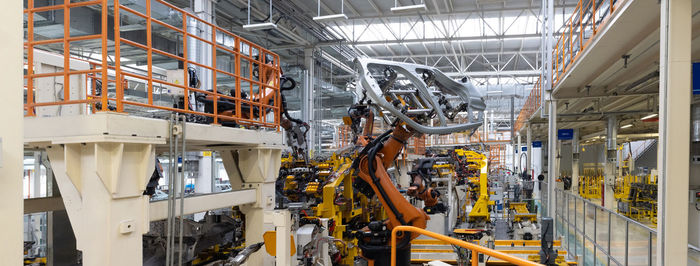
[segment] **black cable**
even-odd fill
[[[391,130],[386,131],[366,145],[360,152],[355,160],[354,160],[351,168],[356,170],[359,165],[359,162],[363,154],[364,155],[365,154],[380,141],[388,135],[393,132],[393,129],[389,129]]]

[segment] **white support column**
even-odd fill
[[[521,136],[519,132],[517,134],[517,139],[516,154],[514,155],[516,158],[516,173],[514,174],[518,174],[522,173],[521,156],[520,156],[522,153],[522,148]]]
[[[213,167],[212,163],[213,153],[210,151],[205,151],[203,152],[197,152],[202,156],[198,156],[198,169],[197,176],[195,182],[194,192],[198,194],[208,194],[214,192],[214,180],[212,168]],[[204,213],[196,213],[193,220],[198,221],[204,217]]]
[[[278,210],[274,211],[269,211],[265,213],[265,221],[271,221],[274,226],[276,241],[276,245],[275,249],[276,253],[274,266],[291,266],[293,260],[291,255],[291,237],[292,223],[290,213],[288,210]],[[248,264],[252,266],[256,264]]]
[[[547,216],[550,217],[555,218],[555,202],[554,197],[556,182],[556,168],[557,144],[557,127],[556,123],[557,115],[557,104],[556,100],[552,99],[549,102],[549,116],[548,139],[548,157],[547,164],[548,170],[547,179]]]
[[[155,158],[154,144],[144,143],[102,142],[68,143],[51,145],[46,148],[64,204],[76,237],[76,248],[83,251],[83,265],[142,265],[142,235],[150,230],[148,210],[149,197],[143,195],[149,177],[154,168]]]
[[[21,1],[9,1],[4,3],[0,13],[2,20],[0,24],[0,34],[4,37],[0,45],[0,54],[3,62],[0,66],[0,78],[3,82],[3,99],[0,105],[0,123],[4,126],[0,127],[0,186],[4,189],[0,195],[0,209],[4,218],[0,220],[0,234],[3,240],[0,244],[0,259],[9,265],[22,265],[23,243],[23,197],[22,193],[23,159],[23,67],[23,42],[22,15],[23,5]]]
[[[691,75],[691,58],[692,2],[688,0],[661,0],[661,6],[660,45],[659,124],[658,165],[659,169],[658,186],[658,208],[657,265],[688,265],[688,212],[690,127]]]
[[[304,51],[304,64],[306,68],[305,75],[305,85],[303,89],[301,109],[302,120],[308,123],[314,122],[314,89],[315,85],[314,76],[314,71],[315,61],[313,57],[313,48],[306,48]],[[307,140],[309,151],[313,150],[315,146],[315,126],[312,124],[307,135]]]
[[[202,156],[198,159],[198,175],[195,181],[195,192],[199,194],[205,194],[214,192],[212,187],[213,181],[212,169],[213,165],[212,164],[213,160],[212,159],[213,153],[210,151],[205,151],[198,154]]]
[[[527,174],[533,175],[534,177],[534,174],[531,167],[532,163],[532,129],[532,125],[528,122],[526,126],[527,126],[526,142],[527,152],[526,166],[525,168],[528,172]]]
[[[482,139],[483,141],[487,141],[489,139],[488,118],[488,111],[486,110],[484,111],[483,128],[483,135]],[[432,120],[431,121],[432,123]]]
[[[606,141],[606,146],[604,170],[604,189],[603,193],[604,200],[602,202],[605,208],[612,210],[616,210],[616,201],[614,197],[614,191],[613,187],[617,171],[616,163],[617,163],[617,130],[618,125],[616,116],[612,115],[608,117]]]
[[[571,192],[577,195],[578,191],[578,182],[580,166],[580,145],[579,141],[580,135],[578,128],[574,130],[572,142],[572,164],[571,183],[572,181]]]
[[[281,147],[270,147],[256,148],[258,147],[235,150],[220,151],[223,162],[231,181],[232,187],[238,185],[242,188],[249,189],[256,189],[256,203],[252,205],[241,206],[241,210],[245,214],[246,222],[246,244],[249,245],[261,242],[263,241],[263,234],[267,231],[275,231],[275,219],[269,220],[275,216],[266,215],[266,213],[273,210],[275,205],[275,183],[281,162]],[[274,265],[275,259],[263,252],[255,252],[247,261],[247,265]]]

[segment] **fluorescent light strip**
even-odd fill
[[[620,127],[622,129],[629,128],[633,126],[632,124],[627,124]]]
[[[641,118],[641,120],[644,120],[656,117],[659,115],[657,114],[651,114],[649,115],[648,115],[644,117]]]
[[[399,6],[391,8],[390,10],[397,13],[400,12],[404,12],[421,11],[425,11],[427,10],[427,6],[424,4],[415,4],[417,5],[401,6],[399,8]]]
[[[319,16],[313,17],[313,20],[318,22],[331,21],[335,20],[348,19],[347,15],[343,14],[332,14],[334,15],[329,15]]]
[[[263,23],[251,24],[243,25],[243,29],[250,31],[263,30],[272,29],[276,29],[277,27],[278,26],[274,23],[270,22],[267,22]]]

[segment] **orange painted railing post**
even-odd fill
[[[147,49],[148,47],[147,56],[147,69],[148,73],[147,90],[147,95],[148,99],[147,100],[148,104],[153,105],[153,84],[152,51],[153,53],[152,46],[152,36],[151,32],[152,26],[151,7],[152,8],[150,0],[146,1],[146,19],[147,37],[146,35],[147,41]]]
[[[478,257],[479,257],[479,253],[476,251],[472,251],[471,264],[473,266],[478,266],[479,262]]]
[[[108,58],[108,0],[102,0],[102,26],[101,38],[102,44],[102,52],[101,87],[101,111],[107,111],[108,109]]]
[[[114,44],[115,50],[114,54],[115,68],[115,75],[116,97],[116,104],[117,112],[123,112],[123,104],[124,90],[122,82],[121,67],[121,47],[120,18],[120,5],[119,0],[114,0]],[[151,32],[151,28],[147,28],[147,36],[150,36]],[[103,85],[103,90],[109,87]],[[107,93],[106,89],[103,93]],[[66,55],[65,58],[69,58]]]

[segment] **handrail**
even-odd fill
[[[120,1],[96,0],[81,2],[63,1],[59,4],[35,6],[35,0],[28,0],[24,12],[27,16],[26,31],[26,89],[25,116],[36,116],[38,107],[78,104],[89,107],[92,112],[106,111],[127,112],[125,105],[136,107],[193,114],[208,118],[208,122],[215,124],[226,122],[279,129],[281,114],[281,100],[279,79],[280,71],[280,59],[278,55],[199,17],[162,0],[147,1],[138,9]],[[41,12],[64,12],[63,20],[54,22],[63,24],[63,32],[59,38],[47,37],[35,39],[35,16]],[[61,45],[62,65],[57,65],[61,70],[50,73],[35,73],[35,52],[48,44]],[[86,8],[98,15],[101,26],[95,34],[80,36],[71,31],[71,14],[80,14],[71,10]],[[63,89],[61,100],[36,102],[36,78],[63,77]],[[181,74],[182,82],[169,82],[164,78],[154,77],[154,60],[159,58],[179,63],[181,67],[175,70]],[[154,102],[154,88],[159,86],[181,91],[184,102],[180,107],[167,107]],[[73,55],[81,40],[101,43],[101,47],[93,49],[101,58]],[[137,25],[133,20],[142,20],[145,24],[145,40],[137,40],[120,31],[121,27]],[[128,81],[146,85],[146,95],[137,101],[124,96]],[[143,56],[146,63],[138,71],[129,67],[122,56],[123,48],[129,48],[132,56]],[[172,39],[175,47],[167,51],[153,40],[159,32],[177,36]],[[211,100],[211,108],[203,110],[190,106],[192,92]],[[189,77],[188,68],[196,68],[200,80],[208,80],[206,90],[188,84]],[[210,54],[208,60],[187,56],[191,46],[200,44]],[[88,81],[86,88],[72,88],[70,78],[79,75]],[[169,18],[159,18],[152,10],[167,9],[170,13]],[[90,68],[79,70],[70,66],[79,62],[87,62]],[[96,81],[100,82],[102,90],[100,95],[95,94]],[[254,68],[258,69],[259,77],[252,76]],[[229,80],[228,84],[216,83],[222,80]],[[198,34],[192,31],[193,26],[197,28]],[[113,95],[108,96],[111,87]]]
[[[392,230],[391,243],[391,265],[396,265],[396,257],[397,235],[398,231],[412,232],[420,234],[440,240],[441,240],[450,244],[462,247],[473,251],[472,260],[472,265],[478,265],[478,254],[480,253],[500,259],[517,265],[532,266],[539,266],[540,264],[533,262],[514,256],[510,255],[491,249],[464,241],[453,238],[440,234],[416,227],[410,226],[397,226]]]
[[[552,50],[552,71],[550,79],[554,87],[561,81],[563,76],[569,71],[574,63],[593,40],[598,33],[600,28],[604,26],[610,21],[611,15],[618,9],[617,7],[625,0],[579,0],[571,15],[562,26],[556,42]],[[541,75],[537,82],[533,83],[533,88],[518,116],[515,126],[515,130],[519,131],[522,127],[531,117],[541,104],[542,79]],[[590,29],[590,36],[585,35]]]

